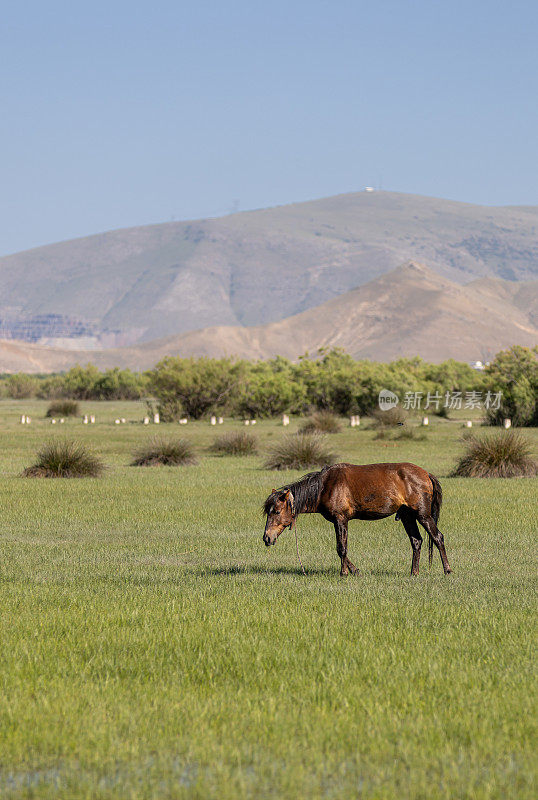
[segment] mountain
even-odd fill
[[[137,343],[215,325],[250,326],[281,320],[317,306],[369,282],[410,259],[426,263],[443,278],[463,285],[476,278],[500,278],[514,282],[538,277],[538,207],[488,207],[397,193],[376,191],[347,194],[319,200],[192,222],[178,222],[124,229],[39,248],[0,258],[0,337],[73,345],[73,336],[90,345],[106,346]]]
[[[419,355],[427,360],[437,362],[450,358],[466,361],[487,360],[500,350],[514,344],[534,346],[538,343],[538,280],[518,283],[492,278],[478,279],[462,286],[415,262],[409,262],[395,270],[313,308],[279,321],[257,326],[214,326],[129,347],[99,351],[60,350],[13,341],[0,342],[0,363],[5,371],[47,372],[64,370],[76,363],[92,362],[101,368],[117,366],[139,369],[149,368],[165,355],[196,356],[236,356],[248,358],[267,358],[278,354],[294,359],[307,351],[314,353],[321,347],[341,347],[355,357],[389,361],[399,357]]]

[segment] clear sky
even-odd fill
[[[119,227],[214,215],[360,190],[366,185],[485,204],[538,204],[538,5],[535,1],[385,0],[270,0],[137,1],[21,0],[4,5],[0,22],[0,178],[0,254]]]

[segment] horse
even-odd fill
[[[431,568],[434,543],[438,549],[445,575],[451,572],[445,548],[443,535],[437,527],[442,501],[442,490],[438,479],[419,466],[406,462],[359,465],[339,463],[305,475],[297,481],[273,490],[262,505],[262,513],[267,516],[263,540],[266,546],[274,545],[280,535],[287,527],[292,528],[300,513],[318,513],[334,525],[336,536],[336,551],[341,560],[340,576],[359,573],[347,555],[348,523],[350,519],[377,520],[396,514],[396,519],[401,521],[410,540],[412,549],[411,576],[418,576],[422,539],[417,522],[425,529],[429,538],[429,564]]]

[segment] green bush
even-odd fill
[[[225,407],[234,392],[237,396],[243,371],[242,362],[234,362],[229,359],[190,358],[186,359],[168,357],[159,362],[149,374],[149,388],[158,402],[158,410],[162,420],[167,422],[176,421],[183,415],[196,419]]]
[[[494,478],[508,478],[522,476],[535,476],[538,472],[538,465],[531,456],[531,443],[517,431],[501,431],[480,437],[469,435],[465,437],[466,450],[451,474],[455,477]]]
[[[502,396],[499,408],[489,408],[486,417],[486,423],[490,425],[501,425],[504,418],[509,418],[516,427],[538,425],[538,346],[533,349],[520,346],[515,346],[507,350],[501,351],[487,369],[488,388],[491,396],[500,391]]]
[[[70,400],[59,400],[50,404],[45,415],[47,418],[54,417],[58,417],[79,416],[80,411],[78,402]]]
[[[263,466],[267,469],[275,470],[292,469],[303,469],[335,463],[338,457],[334,452],[330,451],[324,437],[319,434],[311,434],[299,433],[285,436],[278,442],[273,445],[268,452]]]
[[[33,376],[22,373],[11,374],[7,379],[5,385],[7,397],[14,399],[26,399],[35,396],[38,385],[38,380]]]
[[[258,450],[258,441],[256,436],[245,431],[243,432],[232,432],[216,437],[211,447],[212,452],[224,455],[241,456],[256,454]]]
[[[423,432],[419,433],[416,428],[404,427],[396,431],[396,432],[392,438],[395,440],[407,440],[422,441],[427,439],[427,435]]]
[[[313,433],[315,432],[333,434],[337,433],[341,431],[341,424],[339,419],[329,411],[314,412],[310,417],[301,427],[301,432],[306,433]]]
[[[44,444],[38,452],[36,463],[23,471],[24,477],[62,478],[100,477],[104,470],[104,466],[101,460],[80,442],[69,440],[60,440],[54,439]]]
[[[370,414],[373,426],[379,428],[389,428],[404,425],[408,418],[408,415],[404,409],[400,406],[396,406],[386,410],[382,410],[379,408],[372,410]]]
[[[192,465],[197,462],[193,446],[189,440],[181,438],[152,437],[152,439],[142,444],[134,451],[131,466],[155,466],[159,465],[176,466]]]

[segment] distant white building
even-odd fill
[[[477,369],[481,371],[489,367],[489,361],[486,361],[485,365],[482,361],[471,361],[470,364],[473,369]]]
[[[374,191],[374,187],[368,186],[367,185],[364,189],[364,191],[368,192],[372,192]]]

